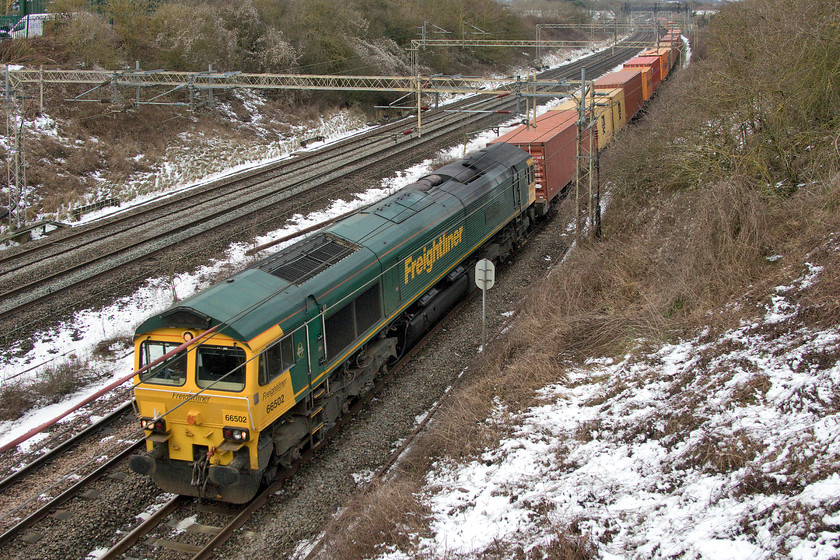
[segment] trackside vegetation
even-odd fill
[[[588,12],[568,2],[523,2],[522,10],[491,0],[293,0],[280,2],[273,0],[174,0],[165,2],[150,0],[54,0],[48,9],[60,15],[46,26],[43,37],[0,42],[0,63],[59,69],[128,69],[186,71],[235,71],[265,73],[407,75],[411,72],[408,48],[426,21],[429,38],[483,37],[477,29],[499,39],[534,38],[535,24],[585,21]],[[68,101],[90,88],[52,86],[45,88],[44,115],[31,91],[16,112],[24,111],[27,182],[33,189],[28,218],[71,219],[70,209],[106,198],[125,201],[236,166],[294,151],[303,139],[331,134],[400,116],[399,111],[374,109],[398,99],[398,94],[351,92],[270,91],[259,94],[249,91],[215,91],[212,109],[206,92],[200,92],[193,111],[183,106],[134,106],[134,92],[124,88],[115,104],[111,88],[99,88],[78,101]],[[505,71],[512,65],[527,65],[533,54],[514,49],[465,49],[461,47],[420,51],[422,72],[474,75]],[[577,40],[586,36],[577,30],[556,30],[546,37]],[[155,101],[186,104],[189,97],[181,89]],[[324,130],[324,125],[340,113],[343,130]],[[166,90],[143,93],[148,100]],[[1,151],[0,164],[6,166],[6,151]]]
[[[137,59],[147,68],[164,68],[170,70],[206,70],[210,63],[218,70],[252,72],[384,74],[392,73],[406,46],[418,36],[418,27],[427,21],[459,38],[466,22],[499,38],[521,37],[527,28],[519,16],[493,0],[422,0],[418,1],[354,0],[339,2],[332,0],[247,0],[232,2],[221,0],[178,0],[163,2],[148,0],[112,0],[94,3],[83,0],[56,0],[50,4],[50,11],[62,14],[45,40],[53,50],[46,53],[42,45],[5,55],[18,61],[52,58],[51,63],[76,63],[107,68],[132,66]],[[460,50],[452,50],[434,59],[438,71],[450,71],[476,63],[498,64],[510,61],[510,51],[492,50],[465,54]]]
[[[622,132],[600,160],[606,191],[602,241],[581,242],[541,286],[528,288],[537,298],[526,298],[514,324],[468,371],[470,377],[424,439],[404,460],[396,481],[362,495],[341,519],[352,525],[330,527],[331,557],[346,559],[375,557],[377,552],[400,550],[412,557],[426,557],[412,547],[428,534],[429,505],[421,499],[427,474],[434,463],[472,460],[507,434],[507,426],[487,421],[497,410],[520,411],[539,401],[535,389],[563,381],[571,369],[581,370],[591,357],[633,361],[666,343],[698,337],[707,342],[732,328],[759,321],[780,286],[794,285],[813,266],[836,272],[840,259],[835,240],[840,227],[840,190],[838,184],[840,121],[840,7],[816,0],[749,0],[727,4],[698,37],[691,66],[675,73],[647,109],[647,113]],[[679,443],[689,450],[669,458],[674,469],[728,474],[733,482],[730,499],[765,493],[791,497],[782,521],[764,518],[772,508],[743,519],[741,537],[751,542],[760,527],[773,527],[779,556],[788,556],[784,536],[816,534],[825,529],[820,513],[810,514],[793,499],[805,484],[837,475],[838,458],[825,449],[798,449],[796,457],[779,458],[767,444],[745,435],[727,437],[713,424],[705,390],[726,384],[733,372],[706,366],[732,348],[710,348],[695,370],[668,383],[674,406],[628,431],[628,438],[653,438],[672,451]],[[840,325],[840,282],[831,271],[796,293],[797,311],[783,323],[753,326],[771,339]],[[553,543],[534,547],[522,542],[497,543],[480,558],[594,558],[611,537],[583,532],[574,524],[548,527]],[[614,398],[652,379],[591,379],[606,388],[586,405],[603,411],[595,423],[569,439],[568,448],[591,439],[590,429],[625,426],[630,421],[610,415]],[[727,405],[730,411],[764,402],[772,382],[758,370],[750,382],[735,389]],[[838,366],[837,351],[810,357],[817,372]],[[837,413],[836,396],[813,406],[822,416]],[[550,507],[543,503],[534,518],[549,520]],[[791,396],[790,407],[800,407],[801,394]],[[706,434],[694,443],[688,434]]]

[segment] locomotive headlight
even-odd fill
[[[247,442],[249,439],[249,432],[247,429],[235,427],[224,427],[223,430],[223,435],[224,439],[232,441],[239,443],[243,442]]]
[[[150,430],[156,432],[166,432],[166,421],[162,418],[156,418],[142,417],[140,421],[141,428],[145,430]]]

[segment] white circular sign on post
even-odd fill
[[[475,280],[476,284],[480,289],[485,290],[491,289],[495,283],[495,267],[492,261],[486,259],[482,259],[476,263],[475,270]]]

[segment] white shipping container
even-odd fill
[[[53,13],[40,13],[38,14],[30,14],[23,17],[10,31],[11,38],[29,38],[39,36],[43,34],[43,25],[44,21],[55,19],[57,14]]]

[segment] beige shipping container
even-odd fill
[[[594,115],[598,150],[603,149],[612,138],[616,132],[626,124],[626,111],[624,90],[619,88],[608,90],[597,90],[595,95],[587,98],[588,115],[592,114],[592,109],[594,105]],[[572,111],[579,112],[579,103],[573,99],[567,99],[550,111]]]
[[[597,90],[597,94],[595,100],[596,107],[603,110],[603,114],[609,114],[608,120],[611,120],[612,129],[609,137],[603,142],[599,142],[599,148],[602,148],[609,140],[614,135],[626,125],[626,108],[624,92],[623,88],[618,88],[611,90]],[[599,127],[599,140],[601,131]]]

